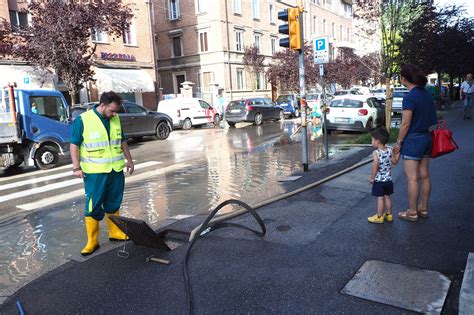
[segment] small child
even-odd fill
[[[400,153],[394,153],[391,146],[385,146],[389,139],[389,132],[384,126],[375,130],[371,133],[372,137],[372,146],[376,148],[372,153],[374,164],[373,162],[372,174],[369,178],[369,182],[373,184],[372,189],[372,195],[377,197],[377,214],[367,218],[370,223],[384,223],[384,220],[391,222],[393,221],[392,208],[392,203],[390,195],[393,194],[393,184],[391,174],[391,164],[397,164],[400,158]]]

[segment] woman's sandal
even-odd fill
[[[406,211],[398,213],[398,218],[402,219],[403,220],[407,220],[413,222],[417,222],[418,220],[418,214],[410,214],[409,210]]]
[[[424,209],[420,210],[419,208],[417,211],[418,216],[424,218],[428,218],[429,216],[428,210]]]

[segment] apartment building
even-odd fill
[[[337,57],[338,49],[343,48],[354,48],[353,24],[352,11],[352,0],[305,0],[305,12],[306,12],[304,24],[305,28],[304,32],[305,36],[305,40],[310,41],[317,37],[323,36],[327,36],[329,41],[330,60]]]
[[[193,94],[211,101],[217,90],[222,91],[227,100],[251,96],[266,96],[271,97],[271,88],[263,75],[255,79],[244,67],[242,60],[245,46],[255,45],[265,57],[265,65],[269,63],[273,54],[279,49],[278,38],[278,25],[277,12],[289,7],[292,1],[246,0],[155,0],[156,39],[157,43],[158,69],[160,77],[160,84],[164,94],[176,94],[180,93],[181,84],[186,81],[193,83]]]
[[[91,101],[97,101],[102,92],[112,90],[120,94],[126,99],[142,104],[156,110],[157,99],[156,90],[156,72],[154,51],[154,43],[152,33],[152,6],[150,1],[139,1],[127,0],[123,2],[131,5],[133,15],[130,19],[130,26],[123,30],[123,35],[117,39],[99,31],[94,31],[91,37],[91,45],[97,45],[94,60],[95,82],[87,82],[84,89],[80,92],[79,100],[84,102]],[[13,59],[8,56],[0,57],[0,82],[3,86],[8,82],[15,81],[20,88],[46,88],[60,90],[68,100],[70,99],[66,89],[61,79],[45,70],[39,70],[27,62]],[[0,0],[0,18],[3,18],[11,24],[13,28],[29,26],[32,18],[22,11],[31,0]]]

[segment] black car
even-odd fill
[[[118,113],[120,118],[122,128],[127,138],[132,138],[140,141],[145,136],[155,136],[158,140],[163,140],[167,139],[172,130],[173,123],[171,118],[167,114],[151,111],[144,107],[129,101],[123,101],[122,105]],[[98,101],[80,106],[76,106],[72,108],[72,118],[73,120],[82,113],[98,105]]]
[[[256,125],[260,125],[265,120],[284,120],[284,112],[283,108],[275,104],[269,98],[249,98],[233,101],[232,101],[227,105],[225,113],[225,118],[228,124],[232,127],[239,122],[252,122]]]

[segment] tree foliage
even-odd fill
[[[30,3],[27,10],[31,15],[31,26],[26,29],[19,30],[19,37],[23,40],[23,45],[14,51],[16,55],[44,69],[52,69],[64,82],[74,103],[75,97],[86,82],[92,80],[94,73],[92,68],[96,46],[90,41],[93,30],[101,31],[117,38],[122,35],[123,28],[128,26],[128,20],[131,14],[131,9],[123,4],[121,0],[111,1],[92,1],[82,4],[72,1],[52,0],[43,3],[35,2]]]
[[[244,47],[244,54],[242,60],[245,70],[251,75],[253,84],[253,88],[256,89],[257,79],[264,73],[265,65],[264,66],[265,56],[261,55],[259,50],[256,46],[253,45]]]
[[[299,57],[298,52],[290,49],[284,49],[274,54],[273,59],[267,71],[267,80],[273,85],[278,86],[282,90],[295,92],[299,92],[300,88],[299,77]],[[317,70],[314,64],[314,59],[312,47],[306,43],[304,49],[305,79],[306,89],[310,89],[315,88],[317,83],[319,83],[319,70]]]

